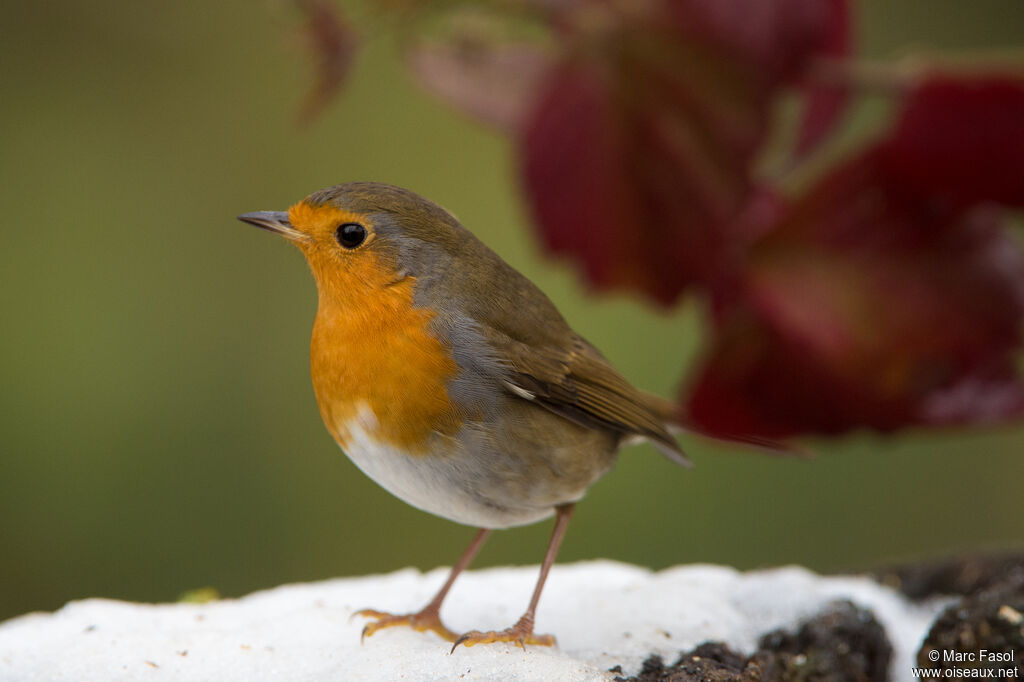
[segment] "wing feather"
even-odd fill
[[[661,408],[666,402],[635,389],[595,348],[577,335],[567,349],[528,345],[509,339],[505,346],[508,350],[506,385],[513,394],[522,397],[524,393],[533,396],[531,400],[552,411],[590,428],[603,428],[628,436],[639,436],[652,442],[665,454],[678,463],[690,465],[685,455],[667,428],[668,417]]]

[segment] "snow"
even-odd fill
[[[399,680],[598,680],[614,678],[609,669],[617,665],[632,675],[650,653],[659,653],[671,664],[680,653],[708,640],[719,640],[742,652],[752,652],[760,635],[779,627],[793,628],[839,598],[872,610],[885,627],[894,646],[893,677],[905,677],[918,646],[943,603],[912,604],[897,593],[863,577],[821,577],[797,566],[744,573],[725,567],[705,565],[681,566],[658,572],[607,560],[555,566],[550,576],[537,615],[537,632],[556,634],[559,646],[518,648],[504,644],[461,647],[449,654],[450,645],[431,633],[419,633],[407,628],[388,628],[359,643],[364,619],[350,617],[360,607],[405,612],[421,609],[444,580],[447,568],[423,574],[410,568],[389,574],[283,586],[242,597],[199,604],[136,604],[96,598],[73,602],[51,614],[33,613],[0,623],[0,682],[72,681],[230,681]],[[537,574],[536,566],[469,571],[459,578],[441,612],[445,623],[455,631],[501,629],[514,623],[526,606]]]

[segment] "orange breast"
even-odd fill
[[[313,383],[323,420],[337,441],[344,447],[349,437],[348,426],[358,417],[360,408],[370,408],[375,419],[369,418],[371,435],[380,441],[414,453],[423,451],[432,432],[453,435],[460,425],[459,416],[447,393],[446,384],[458,370],[449,353],[426,328],[434,313],[412,307],[413,278],[402,282],[373,292],[372,296],[355,296],[344,302],[322,297],[314,327],[311,345],[311,366]]]
[[[399,278],[394,253],[367,241],[368,247],[349,252],[340,251],[332,233],[344,222],[359,222],[372,229],[371,217],[348,212],[328,204],[314,206],[302,201],[289,209],[291,223],[312,239],[298,244],[306,257],[317,283],[320,301],[311,342],[311,366],[313,383],[322,417],[328,429],[343,448],[350,440],[352,427],[360,417],[359,425],[373,440],[412,453],[425,452],[428,440],[434,432],[451,435],[458,430],[461,420],[447,393],[447,385],[458,369],[449,352],[427,329],[434,312],[413,307],[414,277]]]

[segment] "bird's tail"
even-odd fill
[[[769,455],[778,456],[807,458],[811,455],[793,444],[752,434],[711,432],[693,423],[685,415],[680,405],[673,401],[649,394],[645,394],[645,399],[650,409],[661,418],[670,432],[674,435],[686,433],[728,444],[738,444]],[[677,461],[677,457],[669,456],[673,461]]]

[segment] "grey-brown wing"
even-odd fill
[[[690,466],[689,461],[666,427],[667,417],[659,407],[664,403],[638,390],[616,371],[600,353],[580,337],[574,336],[569,348],[538,348],[515,342],[510,342],[504,382],[507,388],[515,394],[587,427],[608,429],[626,436],[639,436],[652,442],[668,457],[679,464]]]

